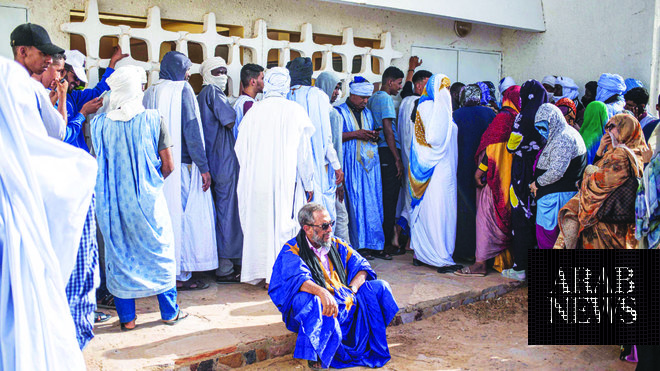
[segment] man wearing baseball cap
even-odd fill
[[[30,74],[42,74],[50,64],[52,55],[64,53],[64,49],[52,44],[49,36],[46,30],[41,26],[31,23],[27,23],[18,26],[12,32],[10,36],[11,40],[11,45],[15,61],[25,67]]]
[[[15,61],[26,69],[30,75],[37,75],[41,74],[48,68],[52,61],[51,55],[63,53],[64,50],[52,44],[47,32],[44,28],[35,24],[28,23],[17,26],[12,32],[10,36],[10,41]],[[47,134],[51,137],[62,140],[66,131],[66,118],[55,109],[49,97],[41,84],[33,79],[29,80],[35,85],[35,89],[38,93],[37,96],[39,109]]]

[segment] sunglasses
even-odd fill
[[[317,227],[318,227],[325,231],[334,226],[335,225],[335,221],[333,219],[333,221],[326,223],[324,223],[320,225],[308,224],[308,226]]]
[[[608,131],[616,127],[616,125],[614,124],[609,124],[605,126],[605,130]]]

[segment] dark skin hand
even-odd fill
[[[342,133],[342,141],[344,142],[355,139],[359,140],[368,141],[377,141],[379,136],[378,131],[370,130],[360,129],[355,131]]]
[[[487,184],[482,181],[482,177],[487,173],[480,169],[477,169],[475,173],[475,179],[476,185],[478,188],[482,188]]]
[[[103,103],[103,98],[98,97],[91,100],[85,103],[81,108],[80,113],[86,116],[90,114],[96,113],[101,107]]]
[[[344,198],[344,190],[343,186],[341,187],[336,189],[336,196],[339,201],[339,202],[343,202]]]

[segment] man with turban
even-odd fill
[[[237,187],[239,215],[244,236],[243,243],[241,282],[256,284],[265,279],[267,285],[270,281],[274,261],[283,245],[298,233],[299,228],[295,218],[301,207],[312,199],[314,191],[314,164],[311,151],[311,138],[314,132],[314,127],[304,108],[285,98],[290,90],[290,81],[289,72],[286,68],[276,67],[266,72],[264,80],[264,99],[253,106],[242,120],[240,132],[234,147],[240,168]]]
[[[346,102],[336,108],[342,116],[343,126],[343,165],[346,175],[345,183],[347,204],[349,219],[349,233],[352,245],[367,259],[372,260],[373,256],[370,250],[381,252],[384,248],[385,239],[382,226],[383,215],[380,162],[377,143],[379,138],[379,132],[374,130],[375,124],[372,113],[366,107],[369,98],[373,92],[374,86],[364,78],[358,76],[349,84],[350,94]]]
[[[348,217],[345,200],[345,189],[343,183],[337,184],[337,188],[335,201],[336,223],[334,230],[336,236],[350,244],[350,239],[348,229]],[[327,94],[329,98],[330,104],[333,104],[341,94],[341,79],[333,72],[328,71],[320,73],[316,80],[315,85]],[[342,140],[343,124],[341,115],[333,106],[329,106],[330,115],[330,123],[332,131],[332,141],[339,163],[343,165],[343,145]]]
[[[98,223],[105,242],[107,288],[115,297],[115,304],[122,331],[133,330],[136,325],[135,299],[157,295],[162,321],[171,326],[188,315],[180,311],[177,302],[175,248],[174,236],[164,189],[165,178],[170,178],[175,165],[172,155],[172,143],[166,123],[161,116],[161,112],[143,107],[142,79],[145,70],[135,66],[126,66],[118,68],[107,81],[111,91],[106,111],[93,119],[91,123],[91,135],[99,167],[96,186]]]
[[[548,101],[551,103],[555,102],[555,95],[554,97],[555,90],[555,86],[557,83],[556,78],[557,80],[556,76],[552,75],[547,75],[542,79],[541,83],[542,85],[545,89],[547,93],[548,97]]]
[[[335,150],[332,144],[332,134],[330,122],[330,99],[320,88],[311,86],[313,70],[312,62],[310,58],[299,57],[286,64],[291,78],[291,89],[287,96],[289,100],[299,103],[307,112],[315,129],[311,139],[312,154],[314,162],[314,202],[324,205],[332,220],[336,220],[335,202],[336,185],[343,182],[344,175]]]
[[[616,74],[604,73],[599,77],[595,100],[605,103],[607,109],[608,117],[609,118],[623,111],[625,105],[625,101],[623,95],[626,89],[626,86],[623,78]]]
[[[216,273],[218,283],[240,282],[240,269],[243,244],[243,237],[238,210],[238,202],[236,194],[236,187],[239,172],[238,161],[234,150],[235,140],[232,130],[236,120],[236,113],[230,104],[224,92],[228,78],[226,61],[220,57],[212,57],[202,63],[200,71],[202,75],[204,87],[197,98],[200,109],[200,114],[204,132],[206,154],[212,179],[212,191],[215,208],[215,226],[219,266]]]
[[[172,151],[175,165],[173,173],[166,181],[164,187],[165,196],[172,221],[176,251],[178,290],[194,290],[207,288],[209,285],[199,280],[191,281],[191,272],[212,270],[218,268],[218,260],[213,211],[213,202],[211,193],[207,191],[211,184],[211,176],[205,150],[204,136],[198,105],[193,91],[187,80],[192,63],[184,54],[172,50],[163,57],[160,67],[160,79],[144,93],[144,107],[158,110],[168,124],[168,129],[173,141]]]

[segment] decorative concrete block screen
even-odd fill
[[[162,43],[175,42],[177,51],[188,55],[188,42],[200,43],[203,49],[204,59],[213,57],[217,46],[227,46],[229,50],[228,62],[228,73],[231,83],[230,92],[235,97],[239,95],[240,71],[242,66],[240,55],[242,47],[250,50],[253,57],[252,61],[266,68],[268,52],[272,49],[280,50],[279,66],[284,66],[290,59],[290,51],[298,51],[302,57],[311,57],[316,52],[322,53],[322,65],[320,70],[314,72],[314,78],[324,71],[332,71],[347,82],[355,75],[361,76],[372,82],[379,82],[381,74],[374,74],[371,63],[373,57],[377,58],[383,69],[390,65],[393,59],[401,58],[403,54],[393,49],[391,43],[391,34],[387,32],[381,34],[380,49],[354,46],[353,28],[344,28],[341,45],[321,44],[314,43],[312,25],[308,23],[301,25],[301,42],[292,42],[284,40],[275,40],[267,38],[267,24],[263,19],[256,20],[254,37],[248,38],[221,35],[216,32],[216,16],[212,11],[203,17],[203,33],[192,33],[185,31],[176,32],[164,30],[161,26],[160,9],[156,6],[148,10],[146,28],[134,28],[124,25],[112,26],[101,23],[98,10],[97,0],[87,0],[84,21],[61,24],[61,28],[64,32],[81,35],[85,40],[87,60],[86,65],[89,83],[93,87],[98,80],[98,68],[106,68],[110,59],[100,59],[99,54],[100,39],[106,36],[117,37],[124,53],[130,53],[130,38],[144,40],[148,49],[148,62],[138,61],[128,56],[122,63],[141,66],[148,72],[150,84],[158,80],[160,49]],[[342,61],[342,71],[338,72],[333,70],[332,53],[340,54]],[[360,71],[355,74],[350,73],[354,56],[361,56],[362,63]],[[199,73],[200,64],[193,64],[191,74]]]

